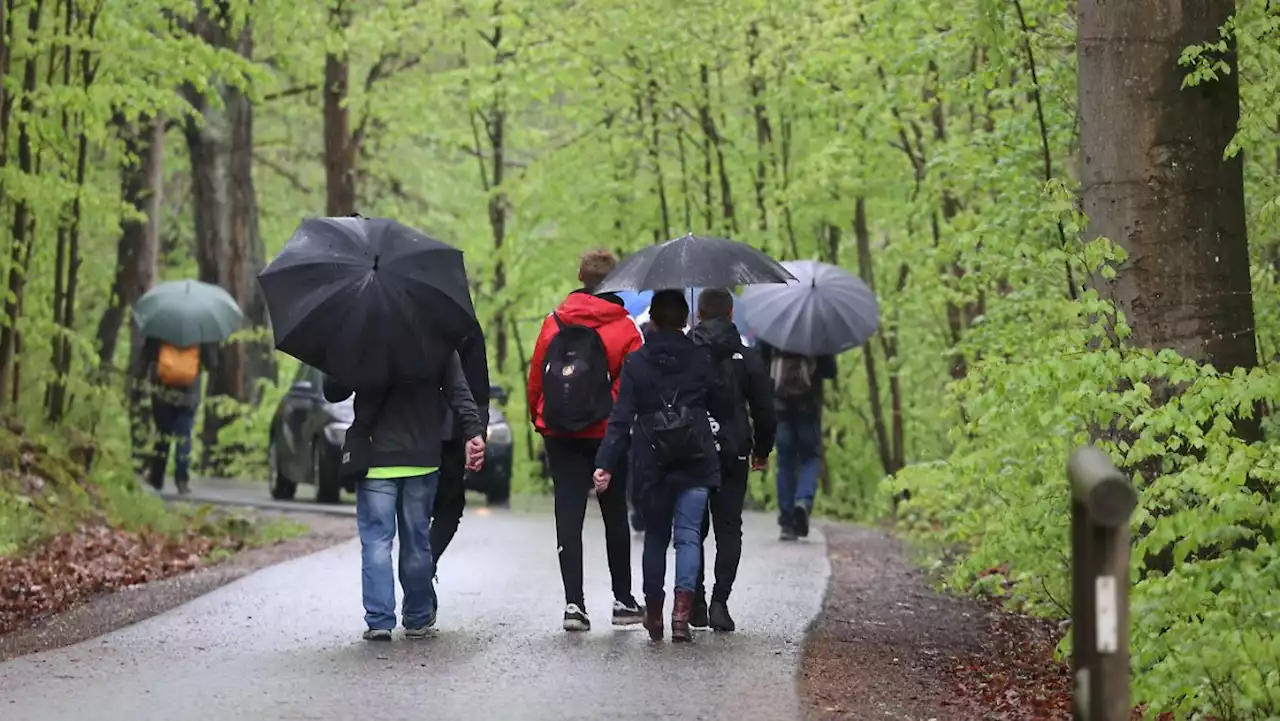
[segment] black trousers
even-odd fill
[[[716,549],[715,568],[715,582],[711,598],[712,602],[727,602],[736,576],[742,553],[742,535],[743,513],[750,467],[748,459],[735,458],[721,462],[722,486],[711,494],[708,501],[708,512],[703,517],[701,532],[704,545],[710,531],[714,530]],[[696,597],[705,599],[705,550],[700,555],[697,586],[695,590]]]
[[[429,540],[434,560],[437,564],[457,531],[466,503],[464,482],[466,454],[464,441],[450,440],[442,443],[438,482],[429,534]]]
[[[576,604],[585,609],[583,586],[583,547],[582,534],[589,494],[592,487],[596,453],[601,441],[593,439],[559,438],[547,436],[544,441],[554,486],[554,507],[560,567],[567,604]],[[630,550],[630,532],[628,526],[625,476],[620,474],[603,493],[596,494],[605,528],[606,552],[615,600],[632,602]]]

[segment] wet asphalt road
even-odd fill
[[[654,719],[783,721],[802,717],[796,679],[805,628],[819,611],[829,569],[823,542],[816,534],[804,543],[779,544],[771,516],[750,515],[744,535],[744,559],[731,605],[741,631],[727,636],[703,632],[692,647],[650,643],[640,627],[617,630],[609,625],[610,592],[599,516],[590,512],[586,531],[588,608],[595,626],[591,633],[570,635],[559,629],[562,600],[551,517],[544,514],[470,511],[440,570],[441,616],[435,638],[374,644],[360,641],[359,545],[356,541],[263,570],[169,612],[98,639],[0,664],[0,721],[336,720],[527,721]],[[634,587],[639,590],[640,539],[633,540]]]

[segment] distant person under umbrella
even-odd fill
[[[776,485],[779,513],[780,539],[793,542],[798,537],[807,537],[821,473],[823,438],[822,422],[823,400],[823,381],[836,378],[836,366],[834,356],[805,356],[781,351],[761,342],[759,346],[769,368],[774,388],[777,417],[777,464]]]
[[[701,526],[709,492],[721,485],[719,464],[709,417],[729,418],[733,407],[716,379],[710,352],[681,333],[689,308],[681,290],[670,290],[654,294],[650,317],[657,329],[651,341],[625,361],[617,402],[609,418],[607,434],[596,456],[594,480],[598,492],[608,492],[613,473],[627,463],[626,448],[631,445],[632,482],[645,518],[646,529],[642,562],[645,603],[644,625],[654,640],[662,639],[666,556],[673,537],[676,552],[674,597],[671,621],[672,641],[692,642],[690,622],[701,549]],[[628,443],[634,427],[634,439]]]
[[[189,493],[189,472],[192,435],[202,394],[202,375],[212,376],[217,364],[216,346],[242,326],[243,316],[234,298],[220,286],[195,280],[180,280],[159,284],[143,295],[133,307],[133,320],[145,341],[131,368],[131,376],[140,381],[151,402],[151,413],[157,437],[142,474],[148,483],[158,490],[162,490],[172,445],[176,445],[174,474],[178,492]]]

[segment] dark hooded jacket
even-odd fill
[[[372,429],[373,447],[371,467],[406,466],[440,467],[442,431],[447,406],[460,417],[465,437],[483,436],[485,429],[464,375],[459,357],[455,351],[446,359],[435,382],[427,381],[393,386],[382,392],[356,392],[354,410],[357,423],[376,415]],[[332,403],[342,402],[354,392],[326,375],[323,389],[326,400]]]
[[[643,502],[667,498],[671,492],[690,487],[718,488],[720,484],[720,467],[707,414],[728,417],[733,404],[715,378],[710,352],[679,332],[659,331],[641,349],[629,355],[623,366],[619,394],[608,423],[606,435],[596,456],[596,466],[616,474],[627,462],[627,447],[631,450],[630,482],[635,484],[636,498]],[[701,460],[677,466],[662,467],[649,437],[646,420],[664,408],[664,399],[689,408],[702,420],[706,452]],[[627,444],[634,424],[635,434]]]
[[[716,378],[725,386],[725,392],[732,401],[733,413],[725,418],[715,417],[720,429],[721,456],[728,458],[734,457],[743,458],[753,453],[760,456],[768,456],[773,450],[777,423],[772,382],[759,352],[742,344],[740,332],[730,320],[716,320],[704,321],[690,330],[690,337],[696,344],[706,347],[711,353]]]

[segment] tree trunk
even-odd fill
[[[492,279],[492,291],[495,298],[499,298],[506,285],[506,270],[502,252],[506,239],[508,200],[504,187],[507,144],[506,139],[506,103],[502,86],[504,81],[504,65],[509,56],[503,45],[502,0],[495,0],[492,11],[494,25],[493,34],[487,38],[494,54],[495,74],[494,78],[495,92],[485,122],[492,155],[490,173],[491,183],[488,210],[495,260]],[[496,367],[500,373],[505,370],[509,352],[509,341],[504,302],[498,302],[492,320]]]
[[[265,264],[265,253],[258,225],[258,210],[252,174],[252,107],[247,96],[240,90],[218,80],[212,84],[222,103],[212,102],[193,87],[183,88],[187,99],[200,114],[202,122],[189,118],[184,127],[191,163],[197,263],[201,280],[222,286],[238,301],[250,326],[265,328],[269,322],[265,301],[255,279]],[[219,363],[209,380],[205,396],[228,396],[240,402],[255,402],[256,382],[261,378],[275,379],[276,368],[270,340],[226,344],[219,351]],[[231,29],[202,9],[194,23],[194,32],[210,46],[232,50],[247,58],[253,56],[252,26]],[[218,431],[230,420],[218,414],[207,404],[203,438],[205,445],[204,466],[216,473],[226,466],[216,451]]]
[[[699,117],[704,136],[707,155],[706,168],[707,174],[708,230],[711,226],[710,192],[711,152],[714,151],[721,198],[721,211],[724,222],[723,227],[727,233],[736,234],[738,229],[731,189],[721,140],[711,109],[710,69],[703,63],[700,67],[700,79],[703,96],[699,111]]]
[[[905,450],[901,384],[895,361],[898,354],[898,338],[895,326],[883,320],[877,333],[886,362],[890,366],[889,385],[890,415],[887,420],[880,393],[880,378],[873,349],[869,344],[863,348],[863,354],[868,386],[872,424],[878,453],[885,475],[893,475],[905,466]],[[856,244],[859,275],[871,290],[875,292],[875,278],[870,245],[870,236],[864,197],[857,197],[855,205],[854,232]],[[907,274],[907,265],[900,267],[897,291],[904,290]],[[886,326],[892,327],[886,332]]]
[[[1186,72],[1177,62],[1187,45],[1220,41],[1219,27],[1234,13],[1234,0],[1203,0],[1193,3],[1170,0],[1128,0],[1124,3],[1082,0],[1079,5],[1079,94],[1083,205],[1090,222],[1089,237],[1105,236],[1129,253],[1113,282],[1096,281],[1125,314],[1133,343],[1144,348],[1169,349],[1224,372],[1256,365],[1256,352],[1247,244],[1241,155],[1225,160],[1222,153],[1235,133],[1240,113],[1235,48],[1219,58],[1231,69],[1193,88],[1181,89]]]
[[[343,50],[326,54],[324,74],[323,108],[326,184],[326,214],[330,216],[346,216],[355,212],[356,195],[355,170],[355,144],[351,132],[349,111],[346,105],[349,85],[349,61],[347,51]],[[350,13],[342,1],[338,0],[330,10],[330,31],[344,35],[350,23]]]
[[[769,147],[772,143],[772,131],[764,98],[766,83],[764,75],[757,70],[759,51],[757,45],[759,41],[758,23],[752,22],[748,31],[748,44],[749,90],[753,105],[758,156],[754,176],[754,188],[758,217],[758,230],[767,231],[769,227],[766,191],[768,177],[766,159]]]
[[[30,257],[32,223],[30,205],[24,200],[18,200],[12,218],[9,268],[7,275],[7,294],[4,304],[3,326],[0,330],[0,404],[11,398],[16,405],[18,377],[15,361],[19,344],[18,327],[22,297],[25,287],[25,273]],[[38,59],[33,56],[25,59],[21,102],[24,115],[18,122],[17,148],[19,171],[22,175],[30,175],[33,171],[32,141],[29,116],[33,108],[32,98],[37,82]],[[27,15],[28,37],[34,37],[39,30],[42,0],[35,0]]]
[[[671,238],[671,232],[670,213],[666,188],[666,183],[661,160],[661,140],[657,99],[659,89],[656,81],[650,78],[647,87],[647,108],[650,124],[650,133],[647,138],[648,154],[655,174],[656,192],[658,197],[660,209],[662,239],[667,240]]]
[[[164,118],[146,119],[130,126],[121,116],[116,122],[130,160],[120,166],[122,199],[142,216],[144,220],[126,219],[117,246],[117,258],[110,301],[98,323],[97,334],[100,367],[105,369],[113,366],[122,325],[129,309],[155,282],[157,273],[156,264],[159,242],[159,216],[163,193]]]

